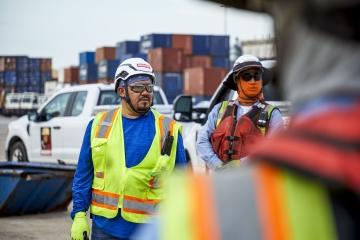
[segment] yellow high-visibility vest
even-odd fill
[[[92,157],[94,168],[94,177],[92,187],[92,198],[90,208],[91,213],[108,218],[113,218],[117,215],[119,207],[121,210],[121,214],[124,219],[131,222],[140,223],[145,223],[149,215],[155,213],[158,204],[162,198],[162,194],[161,179],[173,171],[175,164],[177,140],[179,131],[181,131],[181,126],[173,120],[162,115],[155,110],[151,110],[155,117],[155,135],[151,147],[143,160],[137,165],[130,168],[126,167],[125,159],[124,140],[122,122],[121,107],[110,111],[99,113],[95,118],[93,122],[91,134],[91,145]],[[165,154],[161,154],[162,147],[169,136],[173,138],[171,149],[171,153]]]

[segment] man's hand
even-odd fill
[[[85,213],[86,212],[78,212],[77,214],[76,212],[74,219],[71,229],[71,240],[80,240],[89,239],[89,234],[90,232],[89,227]]]

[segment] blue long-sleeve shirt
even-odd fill
[[[213,170],[222,166],[223,162],[219,158],[214,151],[210,141],[210,136],[215,131],[216,125],[217,117],[221,103],[215,105],[211,112],[209,113],[207,121],[204,125],[199,132],[196,144],[197,153],[206,163],[209,168]],[[283,120],[280,112],[278,109],[274,109],[271,115],[269,126],[269,130],[268,134],[270,134],[283,128]],[[241,106],[237,100],[235,103],[238,107],[237,112],[237,119],[238,119],[252,108],[252,106]]]
[[[129,168],[137,165],[143,160],[149,149],[155,135],[155,118],[152,112],[150,110],[147,114],[135,119],[131,119],[124,117],[122,117],[124,140],[126,168]],[[91,128],[93,120],[91,120],[88,125],[85,133],[81,149],[78,163],[73,182],[73,209],[71,213],[72,219],[76,213],[82,211],[87,211],[90,205],[91,195],[91,190],[93,178],[93,165],[91,151]],[[130,236],[139,224],[126,221],[121,216],[121,208],[118,214],[114,219],[109,219],[99,216],[93,216],[93,224],[100,228],[105,232],[116,237],[120,237],[125,238]],[[186,162],[185,151],[181,134],[179,134],[177,146],[176,159],[175,166],[185,166]]]

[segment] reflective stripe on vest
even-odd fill
[[[98,138],[108,138],[112,126],[116,115],[119,110],[119,108],[115,108],[110,111],[106,112],[103,112],[103,114],[101,117],[101,119],[97,127],[95,137]]]
[[[126,195],[124,196],[123,205],[123,211],[141,214],[146,214],[150,215],[155,213],[156,212],[157,206],[160,201],[158,200],[150,200],[142,199]]]
[[[170,187],[167,202],[163,202],[162,211],[164,230],[162,235],[169,239],[176,240],[185,239],[200,240],[205,239],[214,240],[243,239],[286,240],[290,239],[299,240],[306,239],[333,240],[337,239],[336,227],[330,201],[326,187],[320,183],[289,171],[276,168],[272,166],[259,164],[255,167],[246,167],[211,176],[192,176],[178,182],[177,188]],[[175,210],[178,205],[187,206],[179,211]],[[174,226],[182,226],[182,234]]]
[[[119,200],[119,196],[118,194],[110,193],[94,189],[92,189],[92,204],[96,205],[100,207],[111,209],[117,209],[118,202]]]
[[[108,138],[110,132],[115,118],[119,109],[120,108],[116,108],[112,110],[107,112],[103,112],[103,115],[102,115],[96,130],[95,138]],[[166,139],[167,135],[173,136],[173,130],[175,122],[174,120],[170,118],[163,115],[161,115],[158,122],[160,130],[161,139],[160,146],[162,148]]]

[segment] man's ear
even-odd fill
[[[118,95],[122,98],[125,98],[126,93],[125,92],[125,88],[123,87],[118,87],[117,91]]]

